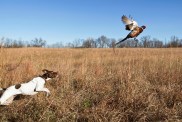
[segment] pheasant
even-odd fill
[[[143,30],[147,27],[143,25],[144,26],[139,27],[136,21],[134,21],[132,17],[129,17],[129,18],[124,15],[123,15],[121,19],[121,20],[125,25],[125,29],[131,31],[126,37],[117,43],[116,44],[116,45],[128,39],[129,38],[134,38],[135,41],[137,41],[136,37],[141,33],[143,32]]]

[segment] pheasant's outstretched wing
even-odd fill
[[[129,30],[134,30],[134,28],[138,27],[138,25],[136,21],[135,21],[130,17],[132,19],[130,19],[124,15],[123,15],[121,19],[122,21],[126,26],[126,28],[124,29]]]
[[[123,23],[127,25],[132,23],[132,19],[131,21],[129,18],[124,15],[123,15],[121,19]]]

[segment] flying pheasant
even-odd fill
[[[143,32],[143,30],[147,27],[143,25],[144,26],[139,27],[136,21],[134,21],[132,17],[129,17],[129,18],[124,15],[123,15],[121,19],[121,20],[125,25],[125,29],[131,31],[125,38],[117,43],[116,44],[116,45],[124,41],[129,38],[134,38],[135,41],[137,41],[136,37],[141,33]]]

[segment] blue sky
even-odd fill
[[[145,31],[137,38],[147,35],[149,35],[153,38],[157,38],[161,40],[168,40],[174,35],[182,39],[182,34],[181,30],[182,24],[182,0],[0,0],[0,37],[7,37],[13,39],[20,39],[28,41],[33,39],[36,37],[40,37],[46,40],[49,44],[57,42],[61,42],[65,43],[72,42],[77,39],[85,39],[89,37],[97,38],[103,34],[109,38],[116,38],[114,39],[124,38],[129,32],[125,30],[123,25],[120,19],[122,15],[130,15],[137,21],[139,25],[146,25],[147,27]]]

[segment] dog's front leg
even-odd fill
[[[46,96],[49,96],[50,95],[50,91],[46,88],[44,88],[42,89],[46,92]]]
[[[49,96],[50,95],[50,91],[46,88],[43,88],[39,90],[35,90],[38,91],[42,91],[47,93],[46,96]]]

